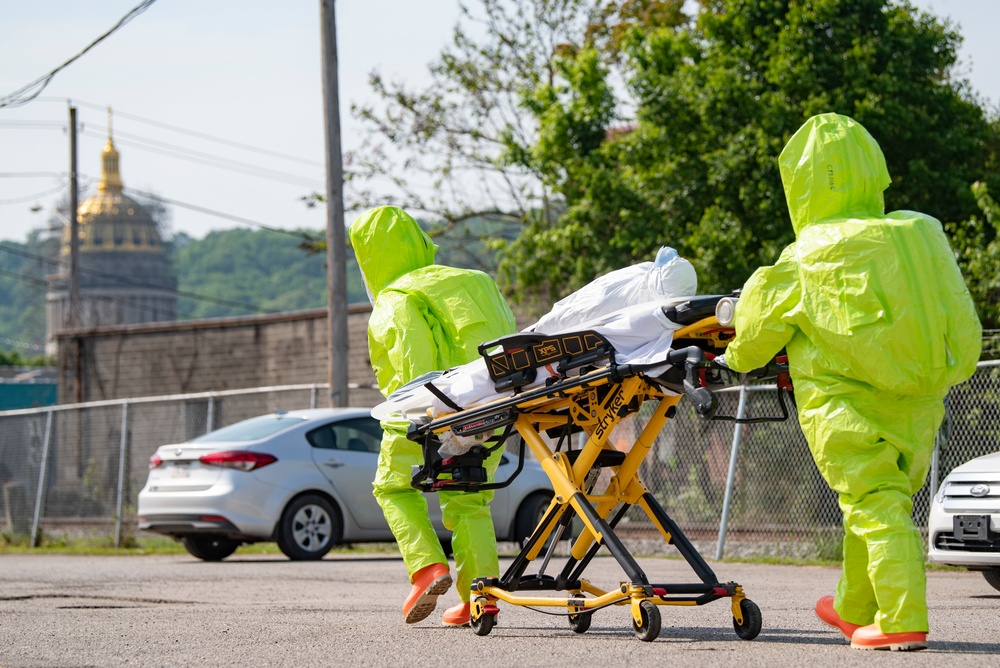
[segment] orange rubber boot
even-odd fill
[[[834,596],[823,596],[817,602],[815,608],[815,612],[818,618],[824,623],[841,631],[847,640],[851,640],[854,633],[861,626],[844,621],[839,615],[834,608]]]
[[[410,593],[403,604],[403,614],[405,623],[410,624],[416,623],[428,617],[435,609],[438,596],[442,595],[450,588],[452,581],[447,564],[430,564],[414,573],[412,580],[413,585]]]
[[[455,627],[468,626],[470,623],[470,603],[461,603],[446,610],[443,615],[442,622],[443,626],[450,627]]]
[[[926,632],[882,633],[877,624],[872,624],[857,629],[852,637],[851,646],[858,649],[902,651],[922,650],[927,648]]]

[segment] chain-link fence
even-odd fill
[[[39,537],[41,531],[79,535],[113,536],[115,547],[129,541],[135,530],[137,496],[147,477],[149,458],[160,445],[183,442],[214,429],[279,409],[288,410],[326,405],[326,386],[317,384],[260,388],[120,400],[0,412],[0,522],[9,534]],[[351,387],[351,406],[374,407],[383,398],[376,388]]]
[[[9,533],[38,536],[40,528],[47,532],[89,532],[112,537],[117,546],[134,535],[136,497],[146,479],[148,459],[162,443],[181,442],[215,428],[278,409],[294,409],[326,404],[326,385],[310,385],[158,397],[0,412],[0,480],[3,484],[0,519]],[[733,421],[702,421],[682,399],[675,419],[669,421],[642,466],[641,477],[672,517],[705,555],[726,556],[771,555],[837,559],[840,549],[841,517],[835,494],[829,490],[817,470],[791,407],[788,420],[735,425]],[[930,496],[949,470],[971,458],[1000,450],[1000,365],[985,361],[970,380],[951,390],[929,481],[915,498],[914,519],[918,527],[925,527]],[[719,415],[754,417],[781,415],[778,394],[765,386],[719,393]],[[628,542],[651,527],[643,514],[634,508],[619,527]],[[612,437],[630,444],[648,417],[650,406],[622,424]],[[350,405],[371,408],[383,399],[375,388],[351,388]],[[663,544],[659,537],[648,545]]]

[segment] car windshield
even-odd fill
[[[256,441],[272,435],[302,422],[306,418],[268,415],[254,418],[231,425],[187,441],[193,443],[218,442],[243,442]]]

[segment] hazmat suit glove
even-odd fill
[[[439,435],[441,443],[438,451],[443,458],[458,456],[465,454],[475,445],[481,445],[487,440],[490,434],[486,433],[469,436],[460,436],[449,430]]]
[[[724,354],[719,354],[712,361],[712,368],[716,370],[722,369],[722,374],[729,384],[740,385],[746,383],[747,374],[743,373],[738,373],[730,368]]]

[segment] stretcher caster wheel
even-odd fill
[[[485,636],[489,634],[495,626],[496,620],[496,612],[491,613],[483,613],[478,618],[472,617],[470,620],[470,625],[474,633],[479,636]],[[489,599],[483,598],[479,598],[476,602],[487,604]]]
[[[633,619],[633,632],[636,637],[645,642],[650,642],[654,640],[658,637],[661,627],[661,618],[660,613],[656,605],[649,601],[642,601],[640,604],[640,611],[642,622],[641,628]]]
[[[568,617],[569,625],[572,631],[579,634],[585,633],[590,628],[592,619],[592,613],[570,614]],[[580,608],[571,608],[571,610],[580,610]]]
[[[762,616],[759,608],[755,603],[748,599],[744,599],[740,601],[740,608],[743,618],[742,624],[737,621],[734,616],[733,622],[734,628],[737,634],[741,639],[748,640],[752,640],[758,636],[762,626]]]

